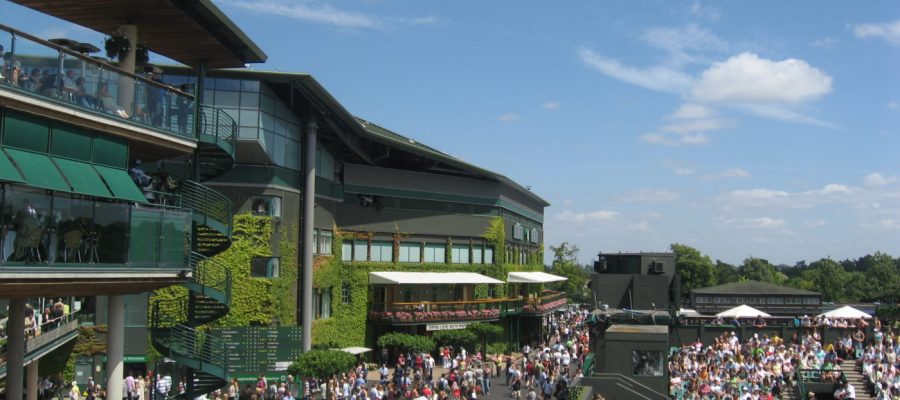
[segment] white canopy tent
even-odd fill
[[[357,355],[372,351],[372,349],[364,347],[347,347],[339,350],[346,352],[350,354]]]
[[[566,279],[568,278],[543,272],[509,272],[507,281],[510,283],[548,283],[568,280]]]
[[[770,317],[771,315],[759,310],[749,306],[745,305],[741,305],[717,314],[715,315],[718,317],[747,318],[761,316],[766,317]]]
[[[369,272],[369,284],[386,284],[390,285],[405,284],[427,285],[442,284],[446,285],[451,284],[502,284],[502,281],[479,274],[475,273],[459,272],[401,272],[392,271],[388,272]]]
[[[844,306],[818,315],[823,316],[830,318],[858,319],[860,318],[867,319],[872,318],[872,316],[851,306]]]

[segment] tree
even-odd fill
[[[681,293],[683,297],[687,297],[692,289],[713,286],[717,282],[713,263],[709,257],[701,254],[699,250],[683,244],[674,243],[670,246],[675,255],[675,262],[676,270],[681,278]]]
[[[716,283],[719,285],[736,282],[740,280],[736,267],[730,264],[717,260],[714,268],[714,272]]]
[[[778,271],[774,266],[764,259],[753,257],[748,257],[739,268],[738,272],[741,277],[746,279],[782,285],[787,279],[786,275]]]
[[[875,254],[864,257],[869,265],[867,269],[864,273],[869,281],[870,285],[871,300],[888,301],[892,302],[897,297],[900,290],[900,279],[894,259],[890,255],[880,252],[876,252]]]
[[[549,246],[554,255],[553,262],[551,266],[551,272],[556,275],[562,276],[568,279],[555,285],[558,289],[565,292],[570,301],[574,303],[583,303],[587,301],[586,285],[588,278],[588,274],[586,270],[577,264],[577,257],[579,250],[577,246],[571,245],[567,242],[563,242],[558,246]]]
[[[292,374],[299,377],[311,377],[326,380],[333,376],[347,371],[353,367],[356,361],[356,357],[344,351],[331,349],[327,350],[311,350],[302,354],[299,358],[288,367],[288,371]]]
[[[432,336],[437,346],[452,346],[456,348],[464,347],[473,348],[478,339],[477,335],[473,332],[467,329],[455,329],[453,330],[442,330],[434,332]]]
[[[845,287],[848,276],[842,265],[828,257],[809,264],[813,271],[813,280],[816,290],[823,294],[823,299],[827,301],[841,301],[846,299]]]
[[[378,339],[377,344],[381,347],[394,348],[404,352],[423,353],[431,353],[435,348],[435,341],[430,337],[406,334],[397,332],[391,332],[383,335]]]
[[[487,342],[490,340],[496,340],[503,336],[503,328],[498,325],[487,323],[479,322],[468,325],[466,329],[474,334],[478,338],[478,342],[482,344],[482,352],[487,353]]]

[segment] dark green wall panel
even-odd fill
[[[52,130],[52,138],[50,146],[50,153],[54,155],[77,160],[91,162],[92,141],[93,135],[86,131],[75,127],[61,124],[55,124]]]
[[[101,137],[99,136],[94,138],[94,163],[124,169],[128,169],[128,146],[127,142],[107,137]]]
[[[7,146],[44,153],[48,151],[49,137],[49,121],[24,114],[7,111],[4,118],[4,127],[3,144]]]

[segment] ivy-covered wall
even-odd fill
[[[232,327],[271,323],[275,316],[283,325],[292,325],[296,323],[295,307],[296,303],[297,253],[296,225],[282,222],[276,224],[271,217],[246,214],[234,215],[232,245],[225,251],[213,257],[212,260],[224,266],[232,273],[232,299],[230,313],[211,325],[222,327]],[[249,276],[252,257],[273,257],[270,241],[276,229],[280,234],[279,250],[280,256],[279,278],[259,278]],[[155,291],[150,300],[151,311],[155,302],[187,297],[187,290],[179,285]],[[211,267],[208,272],[216,273]]]
[[[333,344],[341,347],[360,346],[365,345],[367,324],[369,290],[368,273],[372,271],[397,271],[420,272],[430,271],[453,272],[474,272],[505,281],[509,271],[538,271],[543,269],[542,263],[543,255],[536,256],[531,263],[523,265],[506,264],[503,251],[494,251],[494,264],[450,264],[449,239],[448,246],[447,263],[402,263],[380,262],[359,262],[345,263],[341,261],[342,242],[346,239],[359,238],[360,234],[341,232],[335,228],[333,234],[332,256],[319,256],[315,261],[314,284],[316,288],[331,288],[332,298],[332,310],[330,318],[313,321],[313,344]],[[493,217],[483,236],[495,249],[503,249],[505,244],[504,224],[501,217]],[[345,305],[340,297],[343,283],[350,283],[350,303]],[[486,298],[488,294],[488,285],[475,285],[475,298]],[[505,297],[507,293],[507,284],[502,284],[495,287],[495,297]],[[399,240],[394,240],[394,260],[398,252]]]

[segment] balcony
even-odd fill
[[[25,348],[25,365],[35,362],[43,356],[48,353],[77,337],[79,324],[77,317],[77,313],[71,313],[55,319],[42,323],[39,330],[35,330],[29,327],[25,333],[26,337]],[[5,378],[7,371],[6,359],[7,354],[6,343],[6,338],[0,338],[0,379]]]
[[[438,322],[473,321],[487,321],[498,320],[502,314],[520,308],[519,300],[503,299],[487,299],[485,300],[425,302],[397,302],[388,304],[382,303],[373,304],[372,309],[369,313],[369,319],[374,321],[399,325]]]
[[[528,315],[542,315],[557,310],[566,306],[567,300],[565,293],[547,290],[533,297],[522,299],[522,313]]]
[[[192,212],[179,207],[180,198],[168,193],[163,200],[173,205],[134,204],[84,196],[75,196],[14,185],[5,185],[0,190],[3,196],[2,228],[0,232],[0,291],[26,296],[50,290],[61,295],[137,292],[182,281],[191,269],[190,261]]]
[[[66,110],[71,114],[115,124],[120,123],[127,127],[146,128],[164,138],[186,139],[192,142],[197,138],[194,129],[195,101],[187,86],[175,88],[153,80],[130,73],[102,60],[44,40],[0,24],[0,44],[8,51],[4,56],[4,66],[0,72],[0,88],[6,89],[6,93],[0,92],[6,99],[21,102],[29,100],[41,100],[44,107]]]

